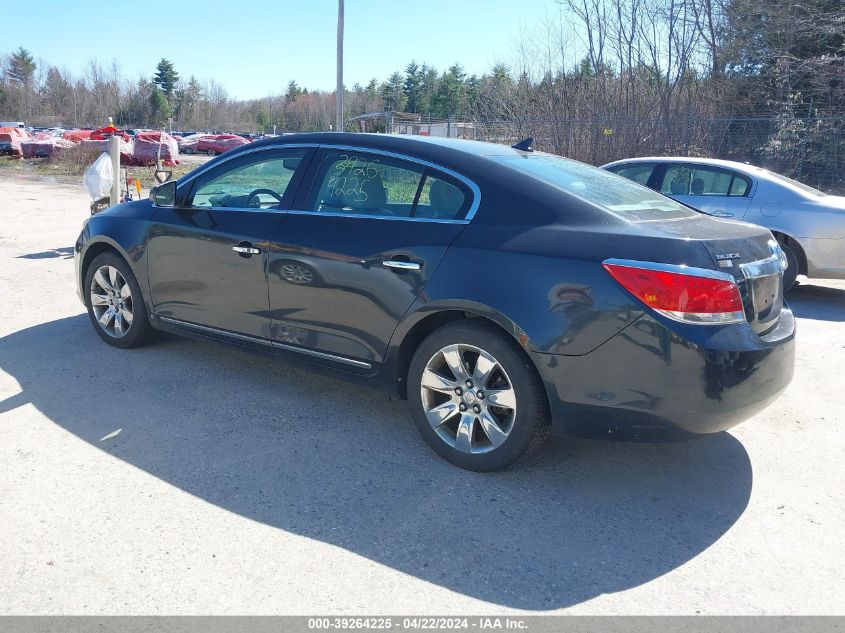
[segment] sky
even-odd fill
[[[182,78],[195,75],[200,80],[214,79],[225,87],[230,96],[241,99],[258,98],[283,92],[290,79],[311,89],[334,90],[335,83],[337,0],[146,0],[137,3],[78,0],[31,0],[15,3],[15,25],[28,24],[31,28],[5,29],[0,54],[7,54],[23,45],[35,58],[80,75],[93,57],[106,66],[116,59],[125,77],[151,76],[160,57],[171,60]],[[554,0],[345,0],[345,43],[344,84],[350,88],[357,82],[365,85],[371,78],[386,79],[393,71],[401,71],[410,60],[428,63],[441,71],[458,61],[469,74],[482,74],[498,62],[508,63],[515,58],[517,38],[548,16],[558,14]]]

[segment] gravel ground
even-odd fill
[[[845,612],[845,509],[845,432],[843,428],[845,354],[845,282],[804,282],[790,299],[799,320],[798,366],[793,384],[779,401],[730,433],[679,444],[554,440],[536,457],[505,473],[484,475],[457,470],[434,456],[417,436],[402,401],[230,348],[168,337],[141,351],[121,351],[104,345],[92,330],[74,291],[72,247],[88,208],[82,187],[14,180],[0,174],[0,535],[0,614],[294,614],[567,612],[585,614],[824,614]]]

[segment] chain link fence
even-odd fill
[[[388,112],[385,130],[395,134],[411,134],[479,140],[511,145],[531,135],[536,149],[550,152],[598,166],[619,159],[646,156],[696,156],[746,162],[775,171],[830,193],[845,194],[845,117],[796,117],[791,114],[762,118],[701,118],[679,115],[666,118],[612,118],[589,120],[544,119],[478,120],[453,118],[437,120],[396,121]]]

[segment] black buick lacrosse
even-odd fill
[[[720,432],[759,412],[783,391],[793,374],[795,323],[783,299],[784,256],[766,228],[712,218],[612,173],[532,149],[528,141],[515,146],[423,137],[327,133],[274,137],[229,151],[180,179],[153,188],[149,199],[121,204],[89,218],[75,247],[77,285],[97,335],[111,345],[127,349],[150,342],[158,330],[230,343],[363,377],[409,401],[412,418],[428,445],[452,464],[478,471],[500,470],[541,445],[551,431],[574,432],[586,429],[667,429],[698,434]]]

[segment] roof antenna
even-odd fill
[[[513,145],[512,144],[512,148],[517,150],[531,152],[533,151],[533,137],[528,137],[523,140]]]

